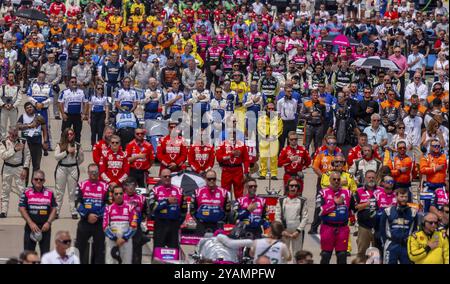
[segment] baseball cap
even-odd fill
[[[114,246],[111,250],[111,257],[119,262],[120,265],[122,262],[121,256],[120,255],[120,251],[118,246]]]

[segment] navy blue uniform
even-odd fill
[[[102,65],[101,73],[101,77],[102,77],[106,85],[105,86],[106,96],[111,97],[115,90],[118,86],[120,81],[123,79],[124,75],[124,66],[120,63],[118,62],[114,63],[110,61],[108,61]]]
[[[417,229],[418,221],[416,209],[406,206],[393,206],[383,210],[381,218],[380,225],[380,233],[383,245],[384,245],[384,264],[397,264],[398,262],[402,264],[409,264],[410,262],[407,251],[407,239]]]

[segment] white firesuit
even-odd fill
[[[21,180],[20,176],[23,169],[29,169],[31,160],[29,148],[25,140],[20,139],[16,141],[11,141],[10,139],[6,139],[0,142],[0,157],[4,162],[2,170],[2,183],[1,206],[1,213],[7,213],[10,193],[12,192],[20,196],[25,187],[25,179]],[[18,143],[24,143],[24,147],[22,151],[15,151],[15,145]]]
[[[55,157],[58,162],[55,171],[56,197],[56,201],[58,205],[57,211],[58,215],[61,209],[63,201],[64,193],[67,185],[69,197],[69,201],[70,211],[72,215],[76,215],[77,211],[75,205],[77,185],[80,173],[79,172],[79,166],[84,160],[84,155],[80,144],[75,142],[76,150],[74,154],[70,154],[66,151],[61,151],[60,144],[57,144],[55,151]]]

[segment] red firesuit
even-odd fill
[[[231,186],[233,186],[235,200],[243,196],[243,190],[244,174],[248,174],[249,170],[249,158],[247,148],[243,142],[238,141],[234,144],[229,141],[224,141],[217,150],[216,153],[217,160],[222,169],[221,186],[226,189],[231,191]]]
[[[137,157],[137,155],[145,154],[145,158],[138,158],[131,163],[130,164],[130,171],[129,175],[135,178],[139,187],[145,187],[145,179],[149,169],[152,165],[154,158],[154,153],[152,144],[144,140],[139,144],[136,140],[132,140],[126,147],[126,153],[129,158]]]
[[[145,141],[143,141],[140,146],[136,141],[135,139],[128,144],[126,148],[126,152],[128,157],[132,157],[138,154],[145,154],[146,158],[142,159],[142,158],[136,160],[132,163],[130,164],[130,168],[136,169],[139,170],[146,170],[150,169],[152,162],[154,159],[153,147],[152,146],[149,142]]]
[[[280,167],[284,166],[285,172],[283,179],[284,183],[284,186],[286,186],[288,181],[291,176],[297,176],[296,180],[299,182],[300,186],[299,190],[300,194],[303,192],[303,178],[298,178],[298,172],[302,171],[311,165],[311,160],[309,152],[304,147],[299,145],[295,148],[293,148],[289,145],[282,149],[278,161],[278,166]],[[298,159],[294,161],[294,157],[298,157]]]
[[[106,155],[109,148],[104,140],[100,140],[94,145],[92,153],[93,157],[93,161],[98,165],[100,165],[100,163],[102,156]]]
[[[210,145],[203,145],[195,144],[190,147],[188,155],[188,161],[193,171],[197,173],[204,173],[213,168],[215,160],[214,146]]]
[[[106,155],[102,156],[100,164],[100,176],[103,181],[109,184],[113,182],[117,184],[117,185],[121,185],[127,178],[129,173],[129,164],[126,153],[120,150],[115,153],[109,148]]]
[[[183,170],[185,167],[184,163],[187,159],[188,150],[183,137],[172,137],[168,135],[162,139],[159,144],[157,148],[157,159],[161,162],[160,173],[164,169],[168,168],[171,163],[176,163],[176,168],[171,169],[172,172],[177,172]]]

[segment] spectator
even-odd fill
[[[313,257],[312,253],[308,251],[302,250],[298,251],[297,252],[295,255],[296,264],[314,264]]]
[[[40,264],[41,262],[39,256],[36,251],[30,251],[26,250],[22,252],[19,257],[19,260],[21,264]]]
[[[58,231],[55,236],[55,248],[54,250],[43,255],[41,261],[42,264],[80,264],[80,261],[77,255],[73,252],[67,253],[70,246],[72,242],[70,235],[68,231]]]
[[[286,264],[292,259],[292,255],[290,254],[289,250],[285,244],[281,241],[284,228],[281,222],[274,221],[271,225],[269,233],[268,238],[264,238],[255,240],[250,250],[250,255],[255,257],[255,265],[257,260],[263,256],[267,256],[270,260],[270,264]]]

